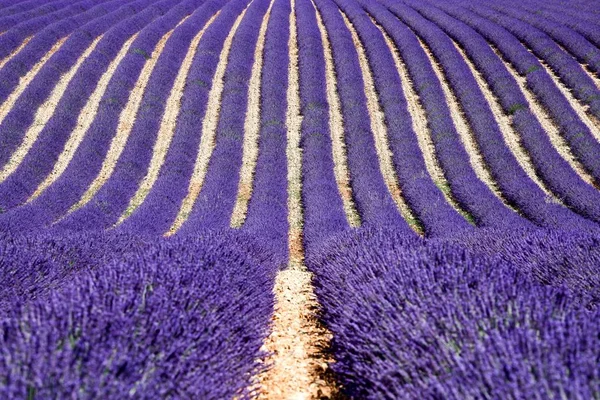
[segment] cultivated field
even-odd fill
[[[600,399],[600,3],[591,0],[0,0],[0,399],[319,399]]]

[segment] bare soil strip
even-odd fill
[[[7,63],[23,49],[29,42],[33,37],[33,35],[24,39],[22,43],[19,46],[19,47],[9,54],[7,57],[0,61],[0,70],[4,67],[6,63]]]
[[[111,142],[110,146],[99,173],[78,202],[70,208],[69,213],[87,204],[106,182],[112,174],[119,158],[125,147],[130,134],[135,123],[137,113],[142,101],[144,92],[148,83],[153,70],[168,40],[171,36],[175,28],[168,32],[160,39],[150,57],[145,63],[137,82],[131,92],[127,103],[120,115],[116,133]]]
[[[555,203],[561,203],[559,199],[550,191],[537,175],[534,165],[528,153],[522,144],[519,134],[514,130],[510,116],[505,114],[500,103],[491,90],[482,75],[477,69],[463,49],[455,42],[453,42],[455,47],[460,53],[475,79],[487,102],[494,116],[506,144],[515,157],[520,166],[526,173],[529,178],[543,191],[545,195]]]
[[[164,235],[168,237],[176,233],[187,220],[195,202],[200,193],[208,168],[211,156],[215,146],[216,133],[220,114],[220,106],[224,85],[224,77],[231,48],[233,39],[238,28],[249,6],[249,4],[240,14],[235,21],[228,35],[225,40],[219,59],[208,98],[206,113],[202,122],[202,128],[199,149],[190,181],[187,195],[183,200],[179,211],[171,227]]]
[[[470,163],[477,177],[488,186],[494,195],[502,201],[504,205],[517,212],[505,199],[487,168],[486,164],[481,154],[468,122],[460,107],[459,103],[446,80],[442,69],[437,63],[429,48],[428,48],[419,37],[418,39],[428,58],[436,76],[442,88],[453,122],[469,158]]]
[[[449,204],[468,221],[473,221],[473,217],[458,204],[451,192],[450,186],[440,165],[437,159],[435,148],[428,125],[426,113],[412,82],[406,66],[401,58],[395,45],[385,30],[371,17],[374,24],[381,32],[394,61],[396,69],[399,72],[402,89],[407,102],[407,107],[411,116],[412,126],[417,138],[419,147],[423,155],[426,168],[429,174],[442,193]]]
[[[548,66],[544,60],[538,58],[538,60],[551,78],[558,89],[564,95],[571,107],[576,113],[579,118],[586,126],[590,131],[596,140],[600,142],[600,125],[597,118],[588,113],[589,106],[581,103],[574,96],[569,88],[564,84],[553,70]],[[599,89],[600,89],[600,80],[599,80],[582,66],[582,70],[589,75]],[[533,54],[533,52],[529,49],[527,50]]]
[[[369,64],[367,56],[359,37],[354,27],[345,14],[340,10],[341,14],[346,26],[351,34],[353,42],[358,54],[359,63],[364,84],[364,91],[367,101],[367,106],[369,114],[371,130],[373,134],[376,151],[378,156],[380,168],[385,183],[400,213],[405,220],[414,231],[421,235],[424,234],[422,227],[416,222],[418,220],[412,210],[403,197],[393,163],[393,156],[389,145],[387,127],[385,121],[385,116],[379,102],[379,98]]]
[[[58,104],[65,92],[69,84],[83,63],[89,56],[96,47],[102,36],[100,34],[84,52],[69,71],[61,77],[48,98],[39,107],[32,123],[26,132],[22,142],[12,155],[7,163],[0,172],[0,183],[13,173],[21,163],[37,139],[42,130],[53,115]]]
[[[158,177],[176,128],[178,116],[180,111],[181,101],[185,87],[188,74],[195,56],[201,39],[206,31],[214,21],[220,12],[219,10],[210,19],[197,35],[193,38],[179,70],[172,89],[166,103],[166,107],[163,116],[153,151],[147,174],[143,179],[138,189],[130,201],[129,205],[126,210],[121,216],[115,226],[120,224],[127,218],[142,204]]]
[[[101,77],[96,87],[78,116],[77,124],[66,143],[51,172],[28,200],[29,202],[35,199],[46,189],[59,178],[66,169],[83,139],[89,128],[95,119],[100,103],[110,81],[118,66],[128,52],[131,45],[138,35],[137,33],[130,37],[125,43],[115,58]]]
[[[21,95],[46,63],[62,46],[69,36],[65,36],[57,41],[49,51],[28,71],[25,75],[21,77],[18,85],[14,90],[7,98],[4,103],[0,105],[0,125],[13,107],[16,101]]]
[[[361,223],[360,217],[357,211],[354,203],[349,172],[347,162],[347,156],[344,139],[344,125],[343,116],[341,110],[341,104],[337,90],[337,86],[336,75],[331,47],[328,35],[320,14],[313,2],[316,14],[318,27],[320,31],[323,45],[325,63],[327,99],[329,107],[329,127],[332,143],[332,149],[334,165],[334,173],[342,201],[344,210],[349,224],[353,227],[358,227]]]
[[[267,26],[274,0],[271,0],[269,7],[262,21],[256,46],[254,55],[254,59],[248,91],[248,102],[244,125],[244,133],[242,163],[240,173],[237,198],[234,206],[230,222],[231,228],[237,228],[241,227],[246,218],[249,201],[252,195],[254,174],[259,150],[259,136],[261,121],[260,109],[261,103],[261,86],[264,45]]]
[[[492,46],[492,48],[502,61],[509,72],[515,79],[528,103],[530,109],[548,135],[551,142],[563,159],[565,159],[582,180],[594,187],[594,180],[592,176],[588,174],[583,166],[572,153],[568,144],[560,134],[560,130],[551,117],[541,104],[539,104],[535,96],[526,86],[526,78],[519,75],[512,65],[504,60],[498,50]]]
[[[315,399],[332,397],[337,391],[336,385],[327,375],[332,359],[323,353],[323,349],[327,349],[332,336],[318,321],[317,313],[320,308],[312,287],[312,275],[303,264],[304,256],[302,238],[303,216],[301,199],[302,185],[302,152],[300,144],[302,118],[300,111],[297,34],[295,10],[295,1],[291,0],[289,48],[290,62],[288,69],[287,109],[286,122],[288,133],[286,152],[288,163],[288,229],[289,263],[288,268],[278,273],[275,283],[274,292],[276,302],[270,334],[265,341],[262,349],[269,354],[263,363],[269,368],[256,377],[257,399]]]

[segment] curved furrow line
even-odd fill
[[[20,52],[22,51],[24,47],[28,44],[33,37],[34,36],[27,36],[21,43],[21,44],[8,55],[0,61],[0,73],[2,69],[13,57],[14,57]]]
[[[7,213],[0,215],[0,220],[6,221],[7,225],[16,229],[38,230],[61,218],[81,197],[98,176],[117,128],[121,112],[124,108],[149,54],[153,51],[161,37],[169,30],[173,28],[203,0],[187,0],[179,4],[163,1],[143,12],[136,13],[129,25],[125,20],[122,26],[116,26],[114,33],[121,43],[137,31],[141,31],[110,81],[93,121],[64,173],[40,195],[25,206],[16,208]],[[66,115],[61,112],[58,125],[53,124],[54,118],[49,123],[55,126],[48,132],[47,140],[60,131],[62,143],[66,141],[76,122],[77,112],[65,120],[72,127],[63,132],[60,122]],[[86,82],[83,87],[76,86],[68,91],[70,101],[76,101],[75,108],[81,110],[88,96],[71,96],[81,89],[90,94],[92,87]],[[113,47],[108,42],[105,55],[94,51],[100,58],[95,61],[107,66],[119,50],[119,46]],[[91,61],[90,65],[97,82],[102,72],[91,67],[95,63]],[[51,172],[54,163],[48,163],[46,171]],[[71,104],[67,102],[60,106],[70,110]],[[54,156],[60,153],[60,145],[53,152],[59,150]],[[39,174],[41,178],[46,178],[47,174]],[[83,82],[87,81],[82,75]],[[31,192],[35,190],[34,185]],[[54,144],[50,139],[49,143]]]
[[[357,227],[361,225],[361,219],[356,208],[348,167],[347,153],[344,135],[344,119],[341,109],[341,104],[338,92],[334,62],[329,36],[323,22],[321,16],[318,11],[316,13],[317,23],[323,44],[326,76],[325,81],[329,115],[329,130],[331,137],[331,145],[334,164],[334,172],[339,191],[343,204],[346,217],[350,226]]]
[[[571,90],[566,85],[548,65],[544,60],[538,59],[541,65],[552,80],[555,86],[564,97],[581,122],[585,125],[595,139],[600,143],[600,124],[597,116],[590,112],[590,106],[585,104],[581,104],[580,101],[575,98]],[[600,81],[595,79],[594,83],[600,91]],[[532,52],[529,48],[528,52]],[[582,70],[586,70],[582,66]],[[588,74],[591,78],[593,77]]]
[[[171,227],[181,207],[182,201],[188,193],[189,184],[198,152],[203,121],[206,113],[211,87],[225,41],[236,19],[247,5],[247,0],[238,0],[230,3],[218,0],[215,10],[220,9],[219,15],[206,32],[200,42],[190,69],[183,94],[174,134],[157,178],[146,198],[133,213],[115,228],[120,231],[162,235]]]
[[[94,120],[94,117],[97,113],[102,99],[110,81],[117,69],[119,65],[128,52],[132,44],[139,34],[136,33],[128,39],[100,78],[94,90],[79,114],[76,125],[65,144],[63,150],[58,157],[51,172],[46,177],[39,185],[27,201],[30,202],[34,200],[63,174],[72,159]]]
[[[437,23],[447,29],[451,28],[444,20],[435,16],[435,10],[420,3],[405,1],[411,8],[396,3],[392,6],[417,32],[427,42],[435,56],[442,64],[446,76],[457,97],[474,133],[482,155],[500,189],[507,200],[528,218],[540,226],[564,226],[568,224],[575,228],[585,224],[585,220],[565,208],[549,202],[542,190],[529,179],[505,144],[492,112],[468,67],[448,36]],[[468,39],[461,42],[471,51],[471,56],[481,55],[480,50],[487,48],[493,60],[495,57],[485,42],[479,43],[486,47],[474,49]],[[588,207],[585,211],[587,215],[594,215],[595,210]],[[436,20],[435,25],[421,13]],[[478,65],[485,70],[486,66]],[[492,73],[493,77],[500,78]],[[590,228],[595,225],[590,223]]]
[[[358,52],[354,45],[351,33],[346,26],[337,6],[330,0],[314,2],[317,7],[317,17],[327,31],[330,48],[324,51],[331,51],[336,80],[335,88],[341,107],[343,135],[347,156],[346,160],[354,203],[362,225],[384,225],[391,226],[414,235],[410,225],[416,226],[418,230],[422,229],[421,221],[416,218],[407,220],[403,219],[382,175],[375,139],[371,130],[371,119],[364,87],[365,83],[362,75]]]
[[[327,75],[323,40],[313,4],[307,0],[298,0],[296,4],[299,82],[302,116],[300,145],[302,152],[302,183],[303,227],[302,238],[306,255],[316,250],[330,237],[350,229],[335,174],[335,162],[333,158],[332,137],[330,130],[330,115],[326,81]]]
[[[410,77],[407,67],[402,59],[391,38],[383,28],[373,19],[371,20],[380,31],[384,37],[387,47],[391,54],[400,77],[402,92],[406,98],[407,108],[410,114],[412,125],[423,160],[428,174],[442,193],[447,203],[451,205],[462,217],[470,223],[474,223],[474,218],[461,206],[452,193],[451,187],[437,158],[435,146],[431,138],[431,130],[429,129],[426,111],[415,89],[414,84]],[[459,124],[464,124],[464,119],[460,115],[461,121]],[[460,224],[449,218],[456,225],[460,226]]]
[[[36,109],[51,95],[52,89],[60,79],[61,74],[67,73],[70,67],[76,63],[78,57],[91,45],[93,38],[105,32],[107,19],[112,16],[117,20],[124,16],[118,9],[128,8],[115,0],[110,3],[97,6],[64,21],[52,25],[32,39],[29,45],[6,65],[2,72],[3,79],[0,84],[0,97],[6,101],[0,108],[0,135],[3,139],[0,148],[0,165],[6,164],[14,152],[23,141],[28,127],[34,121]]]
[[[17,170],[0,187],[0,198],[3,206],[10,208],[32,200],[38,196],[63,173],[95,117],[102,95],[117,64],[109,65],[117,55],[120,61],[127,51],[121,48],[127,40],[138,32],[153,19],[163,12],[168,1],[138,0],[91,23],[86,29],[89,34],[78,35],[80,40],[73,42],[69,41],[51,62],[57,64],[54,69],[49,63],[45,68],[46,76],[39,75],[35,80],[43,86],[73,61],[77,55],[76,46],[83,51],[94,35],[103,35],[96,48],[84,62],[65,90],[48,120],[44,125],[32,147]],[[32,86],[33,95],[37,97],[37,93]],[[106,71],[110,73],[102,79]],[[25,102],[26,110],[29,103]]]
[[[34,27],[23,26],[18,25],[0,38],[0,57],[5,57],[27,37],[33,35],[33,37],[27,46],[2,68],[2,80],[0,84],[0,102],[4,102],[19,85],[23,76],[34,68],[38,61],[42,59],[58,42],[71,35],[81,27],[89,22],[106,15],[122,6],[122,2],[115,0],[87,0],[80,5],[72,6],[65,10],[64,15],[58,15],[54,18],[49,18],[46,24],[40,26],[31,21],[27,22]]]
[[[598,48],[600,48],[600,30],[598,29],[599,25],[592,23],[584,18],[588,15],[579,14],[577,17],[570,13],[571,9],[570,7],[566,8],[556,5],[546,4],[544,9],[535,11],[540,15],[552,21],[566,26],[579,33],[580,34],[592,43]]]
[[[578,65],[569,58],[572,57],[583,71],[594,83],[598,89],[600,82],[596,75],[600,73],[600,49],[595,46],[584,37],[573,30],[559,23],[556,23],[533,12],[523,6],[521,2],[519,3],[510,0],[503,3],[504,8],[510,7],[512,11],[506,11],[505,13],[539,30],[547,35],[555,44],[562,53],[571,57],[565,57],[572,68]],[[577,74],[581,74],[580,70]]]
[[[402,196],[410,210],[422,225],[424,232],[428,237],[450,235],[460,231],[472,229],[471,225],[446,202],[441,188],[434,183],[429,174],[418,143],[417,134],[413,128],[414,120],[408,109],[407,100],[403,89],[409,82],[403,82],[398,65],[400,61],[393,46],[382,33],[381,28],[373,24],[373,21],[355,1],[338,0],[337,3],[350,20],[360,42],[355,42],[355,47],[360,50],[359,55],[364,52],[362,59],[364,67],[369,69],[366,74],[365,85],[371,93],[371,115],[375,115],[377,105],[384,118],[380,123],[379,130],[383,137],[383,146],[389,150],[389,175],[398,181]],[[372,128],[373,134],[378,133]],[[377,148],[376,141],[373,145]]]
[[[444,70],[432,53],[431,49],[423,42],[422,38],[418,38],[419,43],[427,56],[443,91],[446,103],[449,107],[453,122],[462,144],[467,152],[471,166],[476,175],[505,206],[520,215],[520,213],[505,197],[493,177],[485,161],[469,122],[456,95],[448,83]]]
[[[521,76],[510,63],[503,59],[502,55],[497,49],[492,46],[493,50],[502,61],[506,68],[516,81],[527,102],[528,107],[542,126],[553,146],[563,159],[568,162],[571,167],[583,181],[592,186],[597,186],[594,178],[588,173],[583,165],[579,161],[572,152],[567,142],[561,135],[560,129],[544,107],[539,102],[535,95],[527,86],[527,78]]]
[[[53,115],[54,111],[65,92],[69,84],[83,63],[90,55],[94,50],[102,38],[102,34],[92,41],[91,45],[85,50],[68,72],[62,75],[48,98],[41,104],[37,110],[33,121],[26,131],[20,145],[16,148],[7,162],[0,170],[0,184],[10,175],[15,172],[31,148],[46,124]]]
[[[473,63],[463,49],[454,41],[453,42],[455,47],[462,57],[469,68],[488,104],[496,120],[505,142],[508,147],[514,155],[522,170],[526,172],[527,176],[543,191],[550,201],[558,204],[562,204],[558,198],[553,194],[550,191],[537,175],[534,165],[529,155],[521,142],[518,132],[515,131],[509,115],[505,114],[500,103],[489,86],[482,74]]]
[[[594,137],[585,124],[579,118],[569,102],[560,91],[539,60],[546,63],[567,85],[572,91],[575,97],[581,100],[590,107],[589,112],[596,116],[600,116],[600,92],[588,76],[584,74],[577,62],[569,56],[565,55],[547,35],[533,27],[512,17],[500,13],[488,7],[470,4],[465,6],[493,23],[498,24],[517,38],[525,49],[532,50],[527,61],[528,66],[523,70],[517,68],[521,74],[533,67],[541,68],[540,72],[533,70],[528,75],[528,84],[539,98],[541,102],[548,110],[561,129],[562,134],[569,144],[573,152],[588,171],[596,180],[600,180],[600,144]],[[526,32],[535,32],[539,40],[530,39]],[[491,38],[501,52],[503,47],[496,43],[497,38]],[[515,65],[514,59],[509,59],[511,63]],[[524,57],[521,62],[525,61]]]
[[[84,12],[100,2],[92,0],[83,0],[78,3],[72,4],[68,7],[46,15],[24,21],[14,26],[10,29],[4,32],[0,39],[0,58],[5,58],[19,47],[24,40],[36,36],[36,42],[39,43],[43,42],[42,37],[48,34],[52,37],[55,37],[48,28],[56,26],[60,26],[65,19]],[[67,35],[60,35],[57,39],[62,36]]]
[[[60,1],[49,2],[34,8],[28,7],[18,14],[9,16],[3,12],[0,12],[0,29],[3,33],[19,23],[29,20],[33,18],[58,11],[72,4],[72,1],[66,0],[58,0]]]
[[[220,105],[224,87],[224,78],[231,48],[234,36],[248,8],[248,5],[238,16],[229,32],[219,57],[219,63],[218,63],[211,87],[205,114],[202,123],[202,127],[199,147],[192,175],[189,182],[188,188],[188,192],[182,202],[174,222],[164,236],[170,236],[176,233],[187,220],[201,191],[215,145],[215,141],[221,108]]]
[[[240,228],[246,219],[249,201],[252,195],[253,189],[253,181],[259,149],[259,134],[261,122],[261,110],[260,106],[261,98],[261,76],[263,72],[263,61],[266,31],[274,0],[271,0],[270,4],[261,24],[254,54],[254,61],[248,86],[248,95],[246,115],[244,123],[244,132],[242,156],[242,162],[239,174],[238,191],[235,204],[231,215],[230,224],[231,228]]]
[[[270,4],[270,0],[254,0],[250,6],[233,40],[229,59],[224,77],[224,86],[215,138],[215,146],[211,156],[202,188],[186,223],[181,230],[182,234],[194,233],[201,229],[225,229],[229,228],[238,192],[238,186],[243,159],[244,131],[249,95],[249,87],[260,28]]]
[[[458,103],[452,102],[451,91],[446,90],[444,78],[434,68],[438,66],[433,62],[428,51],[412,31],[388,9],[377,3],[360,0],[361,6],[379,22],[392,39],[395,47],[406,64],[410,79],[414,82],[416,91],[424,106],[436,155],[450,186],[451,191],[459,204],[474,217],[476,223],[481,226],[498,226],[527,224],[528,222],[505,205],[478,176],[472,167],[483,164],[472,163],[470,158],[474,153],[468,154],[462,142],[461,134],[468,131],[468,124],[459,125],[463,120],[458,107],[448,109]]]
[[[528,151],[539,175],[553,193],[559,196],[570,209],[594,221],[598,220],[598,193],[595,189],[583,181],[566,161],[561,156],[551,142],[538,119],[527,106],[528,102],[515,80],[489,46],[493,45],[518,70],[520,75],[527,78],[528,88],[537,95],[543,107],[550,111],[547,101],[556,101],[550,96],[554,93],[561,95],[543,69],[537,67],[539,63],[522,45],[518,40],[503,28],[484,18],[463,8],[437,1],[436,5],[450,14],[456,28],[447,27],[454,30],[454,35],[463,30],[461,42],[467,44],[472,41],[480,42],[468,46],[479,46],[467,51],[478,67],[494,78],[489,80],[502,103],[505,112],[511,114],[516,130],[520,132],[522,142]],[[584,143],[588,143],[583,134],[579,131],[579,138],[574,138]],[[569,105],[562,108],[562,114],[569,114]],[[554,103],[554,113],[561,112]],[[571,129],[563,124],[561,128]],[[456,24],[460,21],[466,25]],[[571,145],[572,152],[576,155]]]
[[[181,106],[181,101],[190,69],[200,42],[206,31],[218,16],[220,11],[217,11],[208,21],[196,35],[192,40],[179,70],[172,89],[166,103],[166,107],[163,115],[147,173],[143,179],[137,191],[131,199],[127,208],[115,225],[119,225],[137,209],[143,202],[158,178],[159,173],[168,152],[175,130]]]
[[[71,213],[88,203],[92,198],[110,177],[125,146],[134,124],[136,116],[143,98],[143,95],[153,70],[168,40],[173,34],[175,27],[162,36],[154,50],[148,58],[130,95],[127,104],[120,114],[116,133],[112,140],[106,157],[99,172],[79,201],[70,207],[68,213]]]
[[[423,235],[424,229],[413,211],[407,203],[402,193],[394,167],[392,159],[392,154],[388,138],[388,133],[384,113],[380,105],[379,96],[375,89],[375,84],[366,54],[360,39],[354,27],[344,12],[340,10],[345,25],[351,35],[353,44],[356,49],[363,81],[364,91],[369,118],[370,126],[373,135],[376,152],[378,157],[380,170],[385,184],[394,202],[403,218],[416,233]]]
[[[62,46],[68,38],[67,36],[60,39],[53,45],[51,49],[42,56],[32,68],[27,71],[27,73],[22,76],[17,87],[11,92],[0,106],[0,124],[2,124],[7,116],[14,106],[16,101],[20,97],[43,67],[48,61]]]

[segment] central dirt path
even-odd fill
[[[288,228],[289,264],[285,270],[279,272],[275,280],[274,292],[276,304],[272,322],[272,329],[264,344],[263,348],[269,355],[264,361],[269,368],[257,377],[258,399],[301,399],[326,398],[334,396],[337,390],[329,372],[329,364],[334,361],[322,351],[328,348],[332,335],[319,322],[317,316],[319,305],[313,290],[312,275],[304,265],[304,254],[302,238],[303,215],[301,202],[302,180],[302,151],[300,147],[300,131],[302,120],[300,110],[297,32],[295,10],[295,0],[291,1],[289,48],[290,60],[288,69],[289,79],[287,94],[288,106],[286,120],[288,133],[286,154],[288,162]]]

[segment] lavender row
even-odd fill
[[[534,53],[546,62],[559,76],[573,92],[575,97],[590,106],[589,112],[600,118],[600,91],[573,58],[565,54],[553,41],[540,31],[516,19],[503,15],[488,8],[478,7],[469,3],[468,7],[478,14],[503,27],[532,49]],[[594,138],[589,130],[578,117],[565,98],[554,85],[547,85],[544,79],[540,78],[541,75],[546,75],[545,71],[534,71],[528,78],[528,85],[534,92],[560,128],[563,136],[574,153],[596,181],[600,180],[600,145]],[[528,67],[542,67],[534,56],[530,55],[533,59]],[[526,72],[519,69],[520,74]],[[536,38],[530,37],[535,34]]]
[[[213,78],[225,40],[238,16],[248,2],[239,0],[227,4],[200,41],[196,56],[190,69],[182,99],[175,132],[164,162],[157,179],[145,200],[132,215],[121,224],[117,229],[128,232],[141,232],[158,236],[168,231],[174,220],[188,191],[190,179],[193,171],[201,137],[202,125]]]
[[[495,119],[471,72],[452,42],[438,26],[429,21],[414,10],[399,3],[391,5],[391,10],[408,23],[431,49],[443,68],[449,84],[455,93],[470,124],[472,131],[485,162],[504,197],[529,219],[542,226],[567,226],[576,229],[586,221],[558,205],[550,203],[541,189],[528,177],[506,145]],[[414,8],[424,8],[411,3]]]
[[[246,220],[242,228],[245,232],[259,238],[264,244],[269,243],[275,251],[283,254],[287,258],[288,211],[287,200],[287,173],[288,169],[286,156],[287,140],[287,130],[286,123],[289,55],[288,38],[290,34],[289,19],[291,8],[289,2],[275,1],[266,31],[261,82],[261,126],[259,136],[259,150],[254,177],[252,195],[248,205]]]
[[[35,247],[38,262],[48,268],[68,268],[69,256],[56,261],[52,254],[67,252],[78,269],[49,289],[26,301],[12,300],[10,309],[0,314],[0,373],[3,377],[0,395],[7,398],[65,398],[76,397],[89,398],[113,398],[127,396],[139,398],[229,398],[248,396],[249,378],[262,369],[256,361],[262,355],[260,348],[267,334],[273,307],[272,287],[279,262],[264,249],[253,244],[251,238],[227,233],[203,233],[184,240],[142,240],[134,236],[83,235],[61,240],[53,238],[28,239],[25,246]],[[21,273],[31,265],[30,261],[2,254],[2,264],[10,265]],[[23,240],[3,246],[17,255],[23,249]],[[39,253],[41,247],[49,253]]]
[[[0,12],[4,15],[11,15],[20,12],[24,9],[29,9],[35,7],[35,5],[39,4],[40,0],[0,0]]]
[[[0,90],[0,103],[4,102],[8,96],[19,83],[19,78],[31,69],[53,46],[58,40],[66,36],[83,24],[110,11],[105,8],[106,5],[112,5],[112,9],[116,8],[115,1],[105,0],[85,0],[46,16],[32,19],[17,25],[0,37],[0,59],[4,59],[20,46],[27,37],[35,34],[26,47],[3,67],[1,71]]]
[[[595,46],[587,38],[580,34],[575,30],[565,25],[561,21],[556,22],[552,18],[548,18],[544,15],[535,14],[536,8],[526,5],[522,2],[518,4],[511,1],[504,4],[510,7],[514,7],[515,10],[519,10],[519,19],[537,28],[544,32],[562,46],[582,64],[586,64],[589,69],[597,74],[600,72],[600,49]],[[600,29],[595,30],[600,34]]]
[[[0,165],[5,165],[32,125],[39,108],[47,99],[62,75],[68,72],[97,37],[108,31],[120,33],[120,21],[129,24],[128,20],[153,3],[156,0],[137,0],[136,2],[123,6],[84,25],[71,34],[59,51],[52,56],[16,101],[0,128],[0,136],[5,138],[0,157]],[[66,131],[57,129],[52,121],[43,130],[23,161],[11,176],[0,187],[0,197],[3,209],[9,209],[25,201],[33,192],[43,177],[50,171],[57,156],[56,151],[64,145]],[[116,35],[107,33],[108,37],[103,37],[95,56],[89,55],[95,61],[104,49],[107,42],[113,49],[121,43],[112,43]],[[61,101],[54,114],[59,114],[66,111],[73,116],[75,110],[70,107],[65,111],[65,105]],[[81,66],[87,71],[78,71],[78,76],[92,69],[98,69],[99,65],[87,62]],[[117,29],[110,29],[117,24]],[[67,88],[74,88],[71,83]],[[79,97],[79,102],[86,99]],[[86,86],[91,89],[89,82]]]
[[[360,0],[361,5],[369,14],[373,16],[382,27],[390,36],[407,68],[409,75],[427,115],[429,131],[436,151],[436,155],[447,179],[453,196],[461,206],[474,217],[477,225],[484,226],[520,225],[527,222],[502,204],[499,199],[495,197],[488,187],[478,179],[469,162],[468,156],[462,144],[451,118],[442,89],[426,55],[413,32],[393,14],[384,7],[377,3]]]
[[[348,169],[351,182],[353,197],[363,225],[390,225],[407,232],[411,231],[410,227],[400,214],[386,186],[381,173],[378,156],[376,152],[374,139],[370,124],[370,118],[366,105],[366,97],[364,91],[364,85],[357,52],[350,33],[346,27],[337,7],[330,0],[315,1],[329,36],[336,78],[336,86],[340,101],[343,120]]]
[[[499,100],[506,115],[512,114],[515,130],[521,134],[522,142],[535,163],[536,171],[569,206],[580,213],[597,221],[597,206],[592,199],[599,194],[594,189],[583,182],[553,148],[542,127],[528,109],[512,109],[517,105],[527,105],[526,101],[518,86],[484,39],[469,27],[443,13],[427,6],[410,4],[426,16],[434,21],[459,42],[490,84],[492,90]],[[595,225],[579,217],[561,206],[549,203],[543,192],[527,177],[506,145],[493,117],[489,115],[488,124],[496,129],[477,127],[475,123],[476,119],[471,114],[471,121],[485,160],[508,199],[514,202],[523,213],[541,226],[560,227],[575,229],[585,226],[589,229],[598,229]],[[468,117],[470,110],[474,109],[473,102],[482,101],[472,97],[470,105],[464,107]],[[452,67],[447,63],[448,70],[457,70],[458,62]],[[464,87],[464,84],[455,84],[455,88]],[[472,82],[471,86],[475,91],[477,86]]]
[[[552,11],[557,12],[564,16],[571,17],[582,22],[589,23],[591,27],[597,29],[600,25],[599,13],[595,9],[594,7],[590,7],[588,6],[583,10],[572,3],[574,2],[568,2],[566,3],[549,4],[544,8],[550,8]]]
[[[147,171],[168,98],[181,65],[193,38],[222,6],[223,1],[209,1],[201,7],[174,32],[167,42],[153,70],[146,88],[131,131],[124,148],[110,177],[95,195],[92,201],[66,217],[57,224],[57,228],[81,231],[108,228],[114,224],[126,209]],[[196,1],[194,8],[201,2]]]
[[[35,8],[25,5],[22,6],[20,11],[16,12],[12,15],[4,12],[0,9],[0,32],[5,32],[13,26],[36,17],[52,13],[62,9],[71,4],[72,2],[64,0],[62,1],[57,1],[41,4]]]
[[[169,9],[168,12],[145,27],[139,34],[131,46],[131,50],[118,66],[105,92],[93,122],[63,174],[38,197],[26,206],[15,209],[10,212],[0,215],[0,222],[16,229],[36,229],[48,225],[62,216],[79,200],[92,181],[97,176],[116,130],[120,114],[127,102],[130,92],[134,86],[145,63],[147,55],[151,53],[162,36],[172,29],[189,13],[193,11],[202,0],[187,0]]]
[[[422,223],[427,236],[436,236],[452,234],[470,228],[466,220],[447,203],[440,189],[436,187],[428,173],[415,133],[411,125],[411,117],[408,112],[406,99],[403,93],[399,75],[382,34],[373,24],[359,4],[353,0],[340,0],[336,2],[350,19],[360,38],[369,61],[382,110],[386,116],[385,120],[390,148],[402,193],[408,204]]]
[[[54,113],[41,132],[22,163],[15,171],[0,187],[0,207],[6,210],[24,203],[51,171],[69,136],[76,126],[79,114],[94,90],[100,78],[119,51],[125,41],[153,20],[166,12],[173,3],[169,0],[163,0],[143,9],[131,17],[118,23],[106,32],[86,61],[81,66],[73,78],[55,109]],[[137,2],[141,5],[148,1]]]
[[[519,10],[513,1],[508,1],[506,7],[499,9],[495,4],[489,7],[509,17],[508,22],[518,21],[516,26],[510,25],[514,34],[530,47],[532,51],[548,64],[573,91],[574,96],[578,99],[589,105],[593,114],[600,118],[600,90],[595,85],[593,80],[587,76],[581,67],[571,55],[556,44],[560,44],[567,50],[586,62],[591,70],[597,73],[600,68],[599,64],[600,50],[578,35],[567,29],[562,28],[560,24],[555,24],[538,17]]]
[[[299,71],[302,124],[301,129],[302,169],[302,201],[304,213],[304,241],[307,254],[320,246],[325,239],[349,229],[334,174],[334,166],[328,121],[329,115],[325,84],[325,62],[322,42],[314,8],[310,0],[297,0],[296,5]]]
[[[192,234],[200,229],[224,229],[229,225],[237,194],[242,158],[244,135],[244,124],[248,101],[248,84],[250,79],[258,36],[263,18],[271,0],[255,0],[249,6],[233,38],[224,78],[223,92],[221,100],[219,119],[216,130],[215,147],[212,153],[202,188],[187,221],[182,227],[181,234]]]
[[[547,7],[538,11],[540,15],[556,23],[562,24],[572,29],[580,34],[596,46],[600,47],[600,26],[584,19],[582,15],[576,16],[569,14],[569,11],[563,7],[558,7]],[[529,10],[533,4],[527,4]]]
[[[449,25],[462,27],[461,42],[465,47],[469,42],[477,40],[477,44],[469,45],[466,49],[478,67],[483,70],[487,80],[498,98],[505,112],[512,115],[514,127],[520,134],[521,140],[535,164],[536,171],[548,185],[551,190],[564,200],[567,205],[580,214],[597,222],[599,221],[598,192],[592,187],[582,181],[579,177],[553,147],[539,122],[526,106],[527,102],[512,78],[479,34],[496,45],[501,53],[514,63],[518,70],[524,69],[531,56],[509,33],[466,10],[454,8],[438,2],[436,5],[471,27],[471,29],[460,22],[446,16]],[[537,91],[553,88],[557,90],[545,72],[541,70],[530,70],[526,75],[529,82],[537,80],[540,84]],[[487,58],[482,55],[488,53]],[[553,93],[548,90],[547,95]]]
[[[324,321],[333,334],[332,347],[336,361],[333,367],[349,398],[404,398],[411,399],[434,398],[536,398],[543,394],[551,397],[561,395],[567,398],[593,398],[598,395],[597,349],[600,309],[588,311],[566,290],[548,287],[532,282],[512,265],[472,254],[455,246],[408,237],[393,231],[362,229],[338,240],[325,251],[308,259],[307,264],[315,274],[316,292],[324,311]]]

